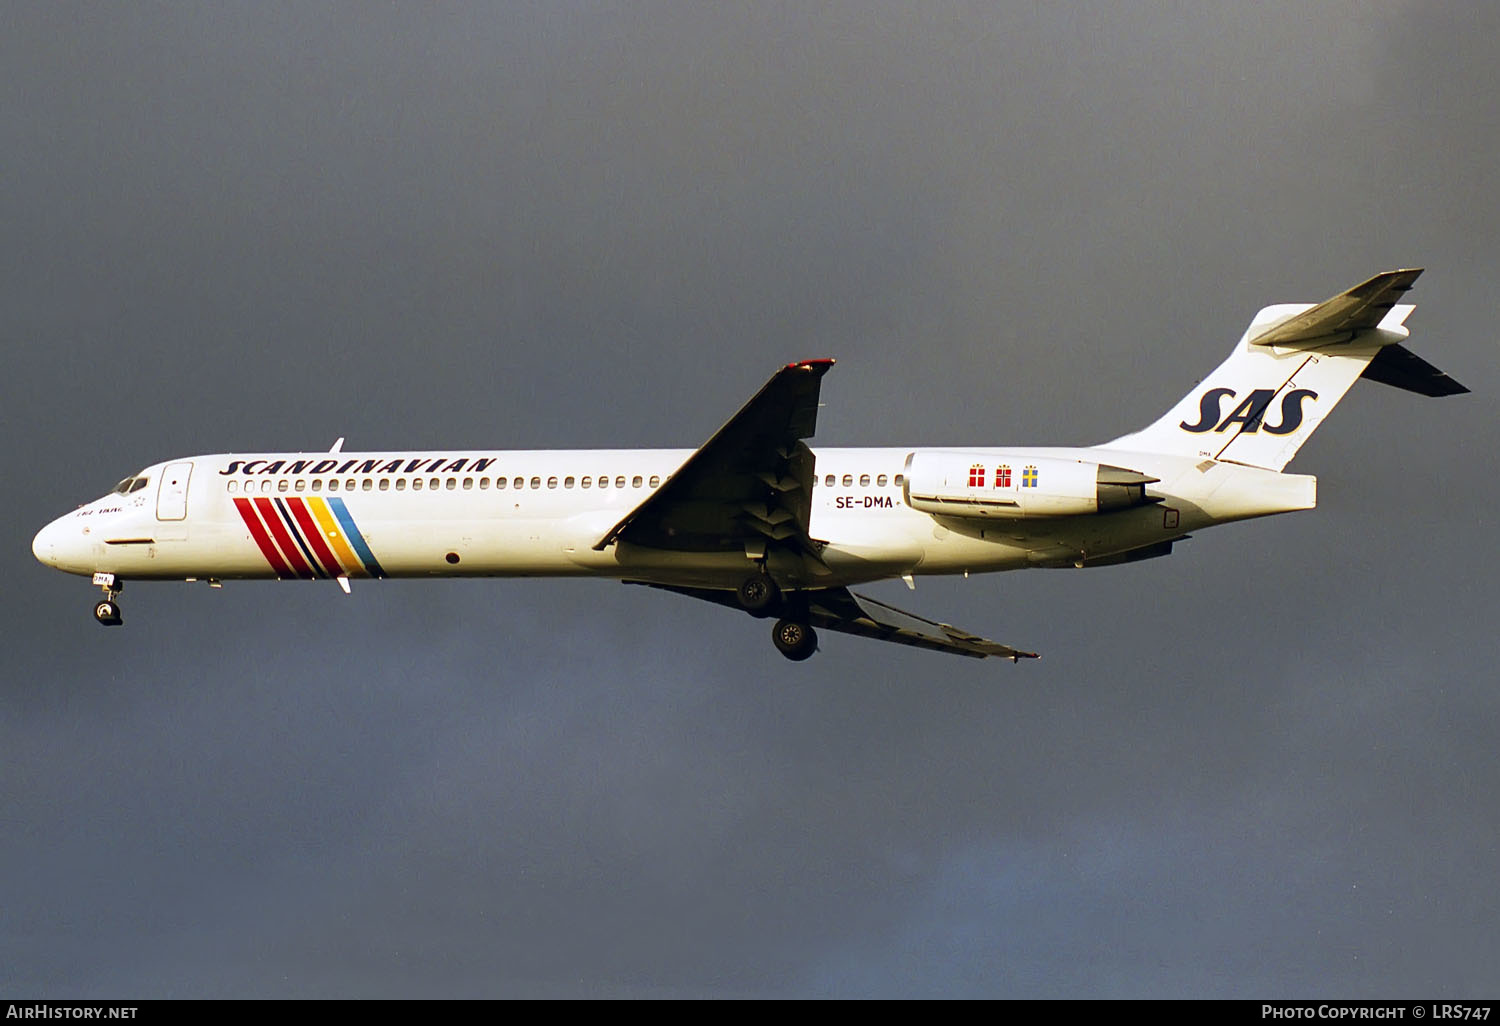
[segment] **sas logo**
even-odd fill
[[[1211,389],[1201,397],[1198,423],[1192,425],[1184,421],[1179,425],[1183,430],[1196,433],[1212,431],[1224,432],[1237,423],[1243,425],[1242,433],[1255,433],[1263,428],[1267,433],[1279,435],[1291,434],[1301,426],[1304,417],[1302,403],[1304,399],[1318,400],[1318,393],[1309,389],[1292,389],[1283,396],[1280,405],[1280,424],[1263,424],[1263,418],[1276,393],[1274,389],[1254,389],[1223,420],[1219,419],[1224,398],[1234,398],[1237,394],[1234,389],[1220,387]]]

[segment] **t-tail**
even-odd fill
[[[1403,323],[1416,307],[1396,302],[1412,287],[1422,268],[1387,271],[1320,304],[1273,305],[1260,310],[1228,358],[1163,417],[1142,430],[1106,443],[1105,448],[1195,456],[1281,471],[1360,376],[1427,396],[1452,396],[1469,390],[1401,345],[1410,333]]]

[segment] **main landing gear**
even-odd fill
[[[759,617],[769,616],[781,605],[781,592],[772,578],[766,573],[757,573],[745,578],[736,590],[736,596],[739,603],[750,614]]]
[[[104,626],[117,626],[123,623],[116,597],[124,588],[124,582],[117,582],[114,573],[95,573],[93,582],[102,588],[106,597],[94,606],[94,616],[97,622]]]
[[[786,618],[778,620],[772,631],[773,642],[778,651],[788,659],[794,661],[802,661],[807,659],[817,650],[817,635],[811,626],[797,619]]]
[[[785,595],[769,574],[761,572],[745,577],[736,590],[736,600],[745,611],[758,618],[780,617],[772,629],[772,640],[778,651],[789,660],[804,661],[817,650],[817,635],[808,622],[807,604],[804,597],[795,591]]]

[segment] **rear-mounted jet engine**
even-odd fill
[[[1160,480],[1133,470],[1112,465],[1049,457],[1035,457],[1020,453],[1003,455],[929,451],[908,455],[905,471],[904,498],[909,506],[924,513],[960,517],[1017,518],[1070,516],[1110,512],[1161,501],[1146,494],[1146,486]]]

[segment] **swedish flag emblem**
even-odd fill
[[[1024,468],[1021,477],[1021,486],[1024,488],[1033,488],[1038,486],[1038,469],[1034,466],[1028,466]]]

